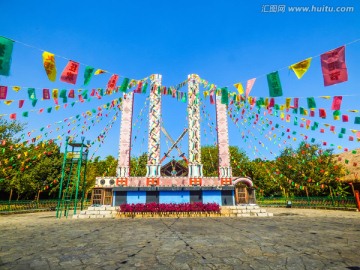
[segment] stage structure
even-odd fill
[[[161,125],[161,94],[158,89],[161,85],[162,75],[155,74],[150,77],[151,81],[149,113],[148,156],[146,177],[130,177],[131,137],[134,97],[133,93],[124,94],[122,109],[119,150],[117,173],[117,177],[97,177],[93,194],[97,194],[93,200],[93,204],[109,204],[117,206],[123,203],[146,203],[150,202],[169,203],[204,202],[215,202],[221,205],[232,205],[242,203],[255,203],[255,195],[251,178],[233,176],[230,164],[230,158],[228,136],[227,105],[221,103],[221,98],[216,95],[216,125],[219,155],[219,177],[204,177],[201,156],[200,111],[199,96],[199,87],[200,79],[198,75],[192,74],[188,76],[188,127],[176,142],[171,137],[173,144],[170,150],[175,148],[179,151],[177,144],[186,132],[189,132],[189,143],[188,160],[182,152],[182,156],[188,164],[188,173],[182,174],[187,176],[179,176],[175,173],[171,176],[161,175],[163,160],[160,156],[160,140],[161,130],[169,138],[170,136]],[[175,168],[176,164],[172,163],[171,167]],[[168,167],[169,163],[164,165]]]

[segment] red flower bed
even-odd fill
[[[216,203],[207,203],[195,202],[193,203],[182,203],[178,204],[172,203],[152,203],[124,204],[120,205],[119,211],[123,213],[135,213],[150,212],[154,213],[163,212],[203,212],[220,213],[220,206]]]

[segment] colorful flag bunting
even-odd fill
[[[0,75],[9,76],[10,70],[12,53],[13,49],[13,41],[4,37],[0,37]]]
[[[53,82],[57,81],[56,80],[56,72],[57,74],[55,60],[55,55],[51,53],[45,51],[42,55],[43,61],[43,65],[49,80]]]
[[[328,86],[347,81],[348,77],[346,65],[345,60],[345,45],[336,49],[327,52],[321,55],[321,62],[322,70],[324,81],[324,86]]]
[[[246,90],[246,97],[248,97],[250,93],[255,82],[256,78],[252,78],[254,79],[251,79],[247,81]]]
[[[332,105],[331,109],[334,110],[340,110],[342,101],[342,96],[334,96],[333,99]]]
[[[278,71],[274,72],[273,72],[267,75],[268,86],[269,88],[269,93],[270,97],[278,97],[283,95],[282,90],[281,84],[279,76]]]
[[[7,95],[7,93],[8,89],[7,86],[0,86],[0,99],[6,99]]]
[[[86,66],[84,73],[84,86],[87,86],[89,83],[91,79],[94,72],[94,68],[90,66]]]
[[[114,90],[116,86],[119,76],[115,74],[113,74],[110,78],[107,85],[107,89],[110,90]]]
[[[137,87],[134,91],[134,93],[141,93],[142,91],[143,82],[141,81],[139,81],[137,85]]]
[[[309,69],[312,58],[310,57],[311,58],[307,58],[307,59],[292,65],[288,68],[293,70],[298,79],[301,79],[302,77],[307,71]]]
[[[61,76],[60,80],[64,82],[72,84],[76,84],[79,68],[79,63],[75,62],[76,61],[69,60],[61,75]]]

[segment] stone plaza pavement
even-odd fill
[[[268,212],[274,213],[274,217],[210,218],[158,218],[136,219],[55,219],[55,212],[47,212],[28,214],[6,215],[0,216],[0,269],[341,269],[360,270],[360,213],[344,211],[268,208]]]

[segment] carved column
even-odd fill
[[[192,74],[188,76],[188,108],[189,136],[189,185],[202,185],[203,170],[203,166],[201,163],[201,154],[200,131],[200,124],[199,87],[199,83],[200,79],[198,75]]]
[[[228,132],[227,109],[227,105],[221,103],[221,96],[216,96],[216,115],[217,137],[218,142],[219,170],[219,175],[220,181],[222,185],[231,185],[232,170],[230,164],[229,142],[228,141]]]
[[[119,151],[118,157],[117,176],[118,178],[116,182],[117,185],[127,185],[127,180],[129,176],[130,162],[131,133],[132,129],[133,100],[134,96],[132,92],[125,94],[122,103],[122,111],[120,129]]]
[[[151,81],[150,99],[149,112],[149,127],[148,148],[148,152],[147,175],[146,173],[147,181],[147,185],[158,185],[161,174],[160,153],[161,117],[161,93],[158,89],[161,85],[162,76],[158,74],[155,74],[150,77]]]

